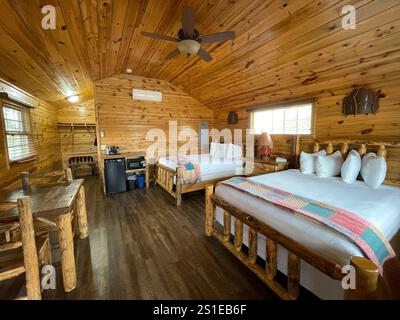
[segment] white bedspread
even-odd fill
[[[183,156],[181,157],[199,164],[202,178],[202,181],[214,179],[221,177],[237,175],[242,175],[244,172],[244,166],[245,160],[242,158],[231,159],[210,157],[210,154],[203,154],[199,155],[193,155]],[[163,157],[159,159],[159,163],[165,166],[174,170],[177,168],[176,161],[176,157]]]
[[[315,200],[323,202],[352,212],[361,215],[375,225],[391,243],[396,252],[399,246],[395,241],[400,228],[400,188],[385,186],[373,190],[360,180],[351,185],[342,182],[340,178],[320,178],[314,175],[305,175],[296,170],[289,170],[281,172],[254,177],[251,180]],[[233,188],[221,184],[216,187],[216,194],[236,207],[271,226],[286,235],[308,247],[321,255],[331,259],[341,265],[347,265],[351,256],[364,256],[358,247],[345,237],[318,224],[254,197],[243,193]],[[340,291],[337,284],[335,289],[326,291],[326,287],[322,288],[318,286],[318,278],[331,280],[318,271],[319,275],[302,277],[301,284],[322,298],[339,298]],[[280,247],[279,271],[286,273],[285,257],[283,253],[287,251]],[[258,253],[260,257],[265,258],[265,237],[260,235],[259,240]],[[218,223],[223,224],[223,210],[217,207],[216,216]],[[309,273],[310,269],[316,270],[308,265],[302,273]],[[244,243],[247,244],[247,237],[244,237]],[[232,221],[232,231],[235,225]]]

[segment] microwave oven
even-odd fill
[[[138,157],[140,158],[128,159],[126,161],[127,170],[131,170],[142,169],[146,167],[146,162],[144,157]]]

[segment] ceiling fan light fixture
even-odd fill
[[[200,43],[194,40],[186,39],[188,40],[183,40],[178,43],[178,48],[181,53],[188,56],[196,55],[199,52],[200,48]]]

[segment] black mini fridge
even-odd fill
[[[125,159],[121,158],[116,159],[104,159],[104,169],[105,181],[106,191],[107,195],[112,194],[119,193],[127,191],[126,186],[126,181],[125,174],[126,170],[125,163]]]

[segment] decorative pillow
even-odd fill
[[[326,178],[329,177],[335,177],[339,175],[341,171],[341,168],[343,164],[343,157],[340,151],[336,151],[336,152],[330,155],[326,156],[318,155],[315,161],[315,167],[317,176]]]
[[[386,177],[387,169],[387,164],[385,158],[379,157],[374,153],[368,153],[363,157],[362,162],[361,171],[361,175],[363,179],[370,187],[375,189],[379,187],[384,181]]]
[[[358,151],[354,150],[351,150],[342,166],[341,170],[341,174],[342,180],[346,183],[351,184],[355,183],[360,172],[361,166],[361,157]]]
[[[302,152],[301,151],[300,160],[300,169],[303,174],[315,174],[315,160],[317,156],[322,155],[326,155],[326,151],[324,149],[313,154]]]

